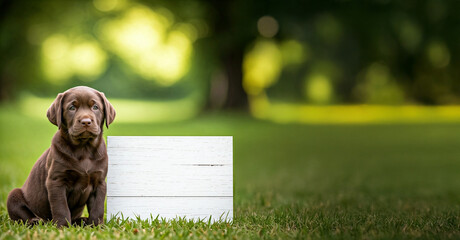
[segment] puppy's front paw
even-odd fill
[[[88,225],[88,221],[89,221],[87,217],[82,217],[78,218],[72,221],[72,225],[77,226],[84,226]]]
[[[94,219],[90,217],[88,220],[87,224],[96,226],[100,224],[103,224],[103,218],[96,218]]]
[[[69,221],[65,219],[53,219],[53,223],[55,223],[58,228],[67,227],[70,225],[70,221]]]
[[[35,217],[33,218],[32,218],[28,220],[27,219],[27,224],[30,226],[38,225],[40,221],[41,220],[43,219],[36,217]]]

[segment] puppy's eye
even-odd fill
[[[93,105],[92,109],[94,110],[98,110],[100,108],[96,105]]]
[[[71,111],[77,110],[76,109],[76,107],[72,105],[69,107],[70,112]]]

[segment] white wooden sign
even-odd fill
[[[109,161],[107,181],[107,215],[110,220],[114,215],[134,218],[138,216],[143,219],[150,219],[151,216],[169,219],[180,217],[196,220],[201,219],[215,221],[222,220],[229,221],[233,220],[233,141],[232,137],[188,137],[120,136],[108,136],[107,140]]]

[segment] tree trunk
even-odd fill
[[[239,109],[248,110],[248,102],[247,95],[243,88],[242,82],[243,76],[242,67],[245,48],[249,42],[250,39],[245,32],[241,30],[247,28],[247,26],[238,26],[238,24],[234,18],[234,12],[235,2],[222,0],[224,1],[211,1],[211,6],[215,12],[214,19],[214,39],[217,45],[218,60],[220,61],[221,70],[224,75],[223,79],[228,82],[225,85],[227,86],[225,100],[219,107],[226,109]],[[216,106],[216,104],[208,103],[208,106]],[[213,100],[211,97],[209,101]]]
[[[231,109],[240,108],[238,109],[247,108],[248,103],[247,95],[243,88],[242,83],[243,78],[242,65],[243,61],[244,53],[241,49],[235,49],[235,50],[223,56],[222,57],[221,61],[224,65],[224,70],[228,80],[227,96],[223,107],[227,109]]]

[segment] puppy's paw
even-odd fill
[[[91,216],[88,220],[87,224],[95,226],[99,226],[97,225],[103,224],[103,218],[91,218]]]
[[[42,219],[37,217],[33,217],[35,218],[32,218],[28,220],[27,219],[27,224],[30,226],[38,225]]]
[[[77,226],[84,226],[88,225],[88,223],[89,221],[87,217],[82,217],[78,218],[72,221],[72,225]]]

